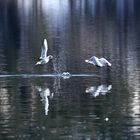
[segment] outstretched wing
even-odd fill
[[[95,62],[96,58],[95,56],[91,56],[93,57],[89,58],[89,61]]]
[[[101,62],[98,60],[100,59],[95,56],[92,57],[88,60],[91,61],[92,61],[94,65],[101,67],[103,66]]]
[[[104,66],[111,66],[111,63],[107,60],[104,58],[100,58],[99,60],[103,65]]]
[[[40,59],[43,59],[47,57],[48,46],[47,41],[48,40],[44,39],[43,45],[41,49],[41,54]]]

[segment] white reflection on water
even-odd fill
[[[11,114],[11,110],[10,99],[10,95],[8,93],[8,89],[7,89],[3,87],[1,87],[0,90],[0,116],[3,118],[0,118],[4,120],[3,121],[2,123],[6,126],[8,126],[5,124],[8,124],[9,120],[10,122]]]
[[[62,71],[66,71],[67,69],[67,64],[66,59],[67,61],[66,48],[68,47],[66,43],[67,43],[67,39],[66,37],[68,36],[67,32],[69,17],[69,1],[67,0],[62,1],[60,0],[52,0],[50,1],[42,0],[42,10],[45,26],[47,21],[47,29],[48,29],[46,33],[45,34],[47,33],[55,43],[54,44],[54,48],[55,46],[53,53],[54,51],[54,58],[53,62],[54,71],[58,72]],[[55,53],[57,53],[57,54],[55,57]]]
[[[69,1],[67,0],[62,0],[64,1],[60,0],[53,0],[49,1],[45,0],[42,0],[42,5],[44,13],[48,13],[47,12],[51,13],[51,14],[55,20],[55,18],[59,18],[63,15],[61,14],[67,14],[68,10],[69,12],[69,6],[68,8],[69,4]]]
[[[140,93],[139,95],[140,91],[140,78],[139,63],[136,57],[135,58],[136,54],[131,54],[135,52],[136,51],[130,51],[129,54],[130,54],[129,57],[130,59],[127,60],[128,65],[127,70],[127,79],[128,89],[130,93],[129,104],[129,112],[130,110],[129,114],[132,118],[133,125],[132,127],[132,131],[136,132],[139,128],[140,130],[140,125],[136,125],[139,124],[140,124],[140,116],[139,118],[140,112]]]
[[[38,91],[41,98],[41,100],[44,105],[45,111],[45,115],[48,115],[49,107],[49,97],[52,98],[53,98],[53,93],[51,93],[49,88],[47,87],[44,88],[36,86],[36,88]]]
[[[134,125],[131,125],[131,131],[136,133],[137,135],[139,128],[140,130],[140,125],[137,124],[140,124],[140,93],[140,66],[139,64],[140,60],[139,51],[138,47],[137,48],[137,50],[134,46],[140,46],[139,45],[139,41],[137,40],[136,39],[138,35],[137,29],[134,20],[131,20],[127,27],[127,29],[128,33],[126,37],[127,43],[127,52],[126,56],[127,58],[125,61],[126,65],[127,64],[124,69],[125,69],[126,79],[128,92],[130,93],[129,96],[129,102],[127,111],[128,109],[129,111],[129,116],[132,117],[131,122]],[[129,11],[129,17],[133,17],[134,11],[133,12],[134,1],[131,1],[129,0],[129,6],[128,6],[130,10]]]
[[[33,1],[34,0],[18,0],[17,3],[18,1],[19,13],[22,14],[23,18],[23,20],[25,16],[29,16],[31,9],[32,11],[33,5],[32,7]]]
[[[130,92],[129,104],[128,109],[129,107],[129,114],[131,118],[132,116],[132,120],[131,120],[133,125],[131,127],[131,131],[134,132],[138,133],[139,135],[138,130],[140,129],[140,125],[137,124],[140,124],[140,85],[139,87],[140,83],[140,79],[139,77],[140,73],[139,71],[135,71],[133,66],[133,68],[132,69],[132,66],[129,70],[128,68],[128,73],[129,73],[127,78],[128,78],[127,82],[128,81],[129,92]],[[133,71],[130,71],[131,70]]]
[[[112,85],[106,85],[100,84],[102,85],[95,86],[91,86],[87,88],[86,89],[86,93],[90,93],[91,96],[96,97],[100,95],[101,93],[101,95],[105,95],[111,91],[112,87]]]
[[[18,71],[27,71],[32,70],[33,72],[33,64],[32,60],[33,62],[32,52],[30,50],[29,45],[30,47],[29,37],[29,33],[31,29],[31,27],[33,27],[31,23],[32,23],[32,19],[31,21],[33,14],[33,0],[30,1],[26,0],[18,0],[18,12],[19,16],[20,32],[20,40],[19,42],[20,48],[18,52],[18,59],[16,60],[17,62],[17,67]]]
[[[5,63],[5,59],[3,47],[4,47],[2,40],[2,35],[3,37],[2,32],[0,32],[0,72],[3,73],[4,73],[6,65]]]

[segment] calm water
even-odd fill
[[[140,0],[47,0],[5,0],[0,2],[0,139],[11,140],[9,139],[20,140],[87,140],[140,140],[140,13]],[[54,59],[44,66],[34,66],[40,56],[40,48],[44,38],[47,38],[49,46],[48,53],[53,55]],[[93,55],[100,56],[107,58],[112,64],[111,69],[105,68],[100,69],[83,61]],[[60,74],[67,71],[74,75],[70,77],[60,77],[55,75]]]

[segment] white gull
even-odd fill
[[[87,60],[84,61],[91,64],[92,64],[99,67],[108,66],[110,67],[112,65],[109,61],[104,58],[98,58],[95,56],[93,56]]]
[[[52,55],[48,55],[47,57],[48,47],[47,41],[48,40],[44,39],[43,45],[41,49],[41,52],[40,61],[37,62],[36,65],[40,65],[48,63],[50,59],[54,58],[53,57]]]

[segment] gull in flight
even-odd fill
[[[99,67],[108,66],[110,67],[112,65],[109,61],[104,58],[98,58],[95,56],[93,56],[87,60],[84,61],[91,64],[92,64]]]
[[[48,63],[50,59],[54,58],[53,57],[52,55],[48,55],[47,57],[48,47],[47,41],[48,40],[44,39],[43,45],[41,49],[41,52],[40,61],[37,62],[36,65],[39,65]]]

